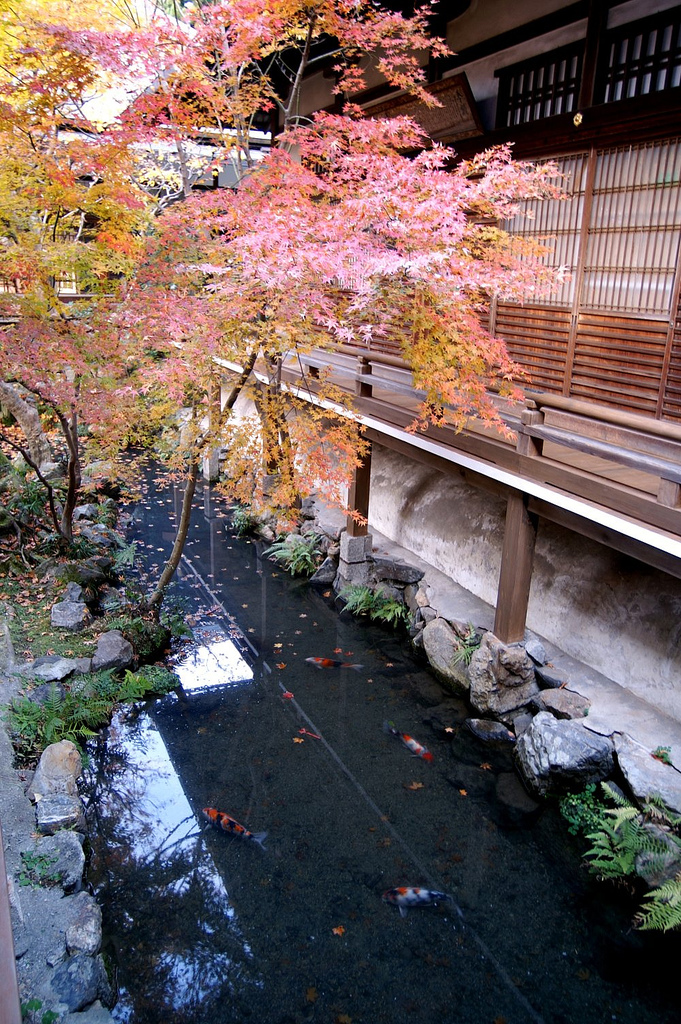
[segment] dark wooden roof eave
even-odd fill
[[[583,151],[595,147],[600,149],[630,143],[638,143],[679,136],[681,132],[681,86],[661,93],[589,107],[581,111],[581,123],[575,124],[576,111],[551,117],[510,128],[489,131],[482,137],[457,141],[455,147],[457,155],[464,159],[490,146],[511,142],[515,158],[529,159]]]

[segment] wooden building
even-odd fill
[[[462,0],[434,5],[433,30],[445,38],[456,55],[429,63],[426,75],[442,106],[429,109],[379,83],[356,98],[369,113],[414,115],[431,137],[467,157],[494,144],[512,142],[517,158],[556,161],[565,175],[571,202],[537,202],[533,218],[508,225],[512,233],[530,233],[549,242],[553,264],[570,268],[570,278],[556,294],[539,294],[522,305],[491,300],[490,329],[504,338],[511,354],[528,372],[527,408],[509,420],[519,433],[515,448],[472,428],[459,435],[435,430],[420,438],[407,435],[409,369],[401,360],[400,344],[337,353],[335,368],[353,390],[374,445],[429,468],[485,492],[506,507],[499,517],[495,632],[508,641],[522,639],[526,623],[578,657],[629,686],[651,651],[634,663],[621,642],[625,633],[643,652],[646,623],[661,663],[650,672],[657,704],[681,674],[678,627],[681,610],[681,74],[681,5],[662,0]],[[592,577],[595,589],[606,576],[615,611],[603,617],[600,636],[614,632],[607,656],[592,658],[577,634],[588,626],[551,609],[554,580],[538,581],[534,554],[538,533],[567,532],[583,554],[602,567]],[[389,494],[376,498],[376,464],[355,489],[380,530],[404,537],[409,528],[386,511]],[[308,82],[308,109],[333,105],[329,83],[321,72]],[[460,553],[431,559],[424,530],[420,555],[460,579]],[[638,613],[627,596],[640,585]],[[628,665],[611,665],[618,649]],[[599,559],[609,550],[608,569]],[[681,716],[681,694],[673,710]],[[582,573],[575,563],[564,571]]]

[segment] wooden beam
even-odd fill
[[[494,633],[504,644],[522,641],[524,637],[532,573],[532,569],[537,527],[537,517],[529,512],[527,506],[527,495],[514,491],[508,495],[506,518],[494,629]]]
[[[348,506],[357,511],[365,520],[364,524],[357,523],[351,516],[347,516],[347,532],[349,536],[366,536],[368,532],[368,521],[370,490],[371,460],[371,443],[362,464],[355,469],[352,482],[348,496]]]

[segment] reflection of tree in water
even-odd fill
[[[147,758],[157,757],[157,750],[150,749],[148,728],[138,719],[117,719],[108,738],[102,735],[92,747],[87,793],[91,822],[92,851],[89,878],[103,906],[105,925],[115,960],[118,949],[126,948],[125,961],[134,966],[136,976],[131,1020],[142,1022],[160,1021],[181,1024],[200,1011],[202,1020],[209,1006],[221,998],[228,1002],[220,1008],[219,1020],[243,1020],[245,1006],[258,981],[250,949],[242,934],[223,883],[192,814],[165,822],[147,793],[150,773],[157,784],[174,774],[169,762],[160,768],[156,760],[150,772]],[[118,980],[124,989],[130,988],[122,975]]]

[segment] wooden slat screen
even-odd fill
[[[677,7],[619,27],[608,32],[601,46],[596,92],[596,103],[606,103],[662,91],[681,85],[681,7]]]
[[[501,129],[574,110],[576,106],[583,62],[584,40],[578,40],[573,43],[537,57],[496,71],[495,75],[500,78],[497,106],[496,128]]]
[[[667,322],[609,314],[581,313],[578,322],[572,377],[569,393],[571,397],[588,399],[603,404],[651,415],[656,415],[667,335]]]
[[[529,377],[528,386],[535,390],[557,393],[562,393],[565,375],[566,359],[571,319],[569,310],[505,304],[499,303],[496,313],[496,332],[505,339],[509,353],[513,359],[522,365]]]
[[[681,233],[681,147],[676,140],[597,153],[592,205],[584,263],[584,279],[579,305],[591,309],[632,311],[657,315],[669,313]]]

